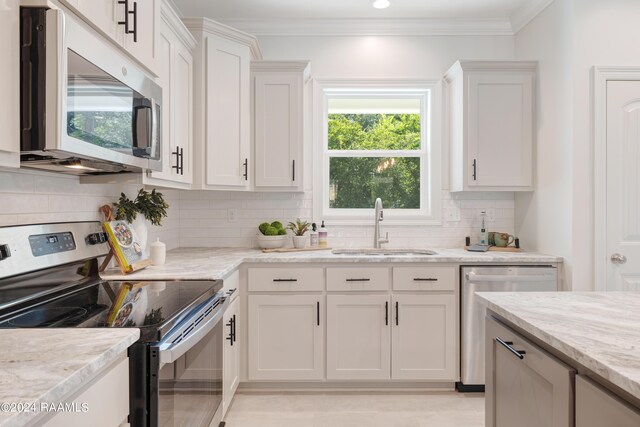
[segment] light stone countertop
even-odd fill
[[[122,275],[119,270],[107,270],[100,275],[106,280],[212,280],[225,279],[243,263],[387,263],[449,263],[472,264],[494,263],[513,264],[528,263],[543,264],[563,262],[560,257],[532,253],[484,252],[486,253],[469,252],[462,249],[432,249],[438,254],[426,256],[405,255],[393,256],[373,256],[335,255],[330,250],[282,253],[263,253],[258,249],[218,248],[180,248],[168,251],[165,266],[149,266],[143,270],[127,275]]]
[[[490,310],[593,372],[629,393],[640,400],[640,292],[527,292],[523,293],[511,292],[496,292],[494,293],[478,293],[479,299],[487,303]]]
[[[57,404],[62,402],[117,359],[132,344],[140,337],[138,328],[114,329],[92,329],[72,328],[70,329],[0,329],[0,403],[10,403],[35,404],[38,411],[41,403]],[[22,426],[38,417],[41,412],[9,412],[2,410],[0,414],[0,427],[13,427]]]

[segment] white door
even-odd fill
[[[225,39],[214,37],[207,37],[206,42],[206,166],[206,185],[211,186],[238,187],[240,189],[248,185],[248,174],[251,167],[249,163],[250,128],[250,51],[248,46],[237,44]]]
[[[389,295],[328,295],[327,300],[327,379],[334,380],[390,380],[390,331],[391,325]]]
[[[130,33],[124,35],[124,46],[127,51],[142,64],[155,73],[158,73],[158,50],[157,45],[161,22],[160,16],[161,0],[127,0],[129,5],[129,10],[131,11],[129,28]]]
[[[467,110],[468,118],[468,167],[472,171],[468,176],[468,186],[525,187],[532,185],[532,168],[533,140],[532,121],[533,107],[533,78],[531,74],[505,74],[491,72],[487,73],[474,73],[469,76],[469,98]]]
[[[248,344],[249,380],[319,380],[323,378],[324,357],[323,312],[324,303],[322,295],[250,295],[248,299],[248,314],[249,330]]]
[[[240,359],[240,355],[238,335],[238,320],[240,319],[239,306],[240,299],[238,297],[228,308],[223,318],[225,331],[224,333],[225,339],[223,358],[224,367],[223,376],[223,413],[226,413],[230,406],[234,395],[239,383]]]
[[[296,187],[301,180],[301,170],[302,166],[299,156],[302,146],[303,139],[302,130],[302,98],[299,75],[295,73],[272,73],[268,74],[256,74],[255,79],[255,183],[255,187]]]
[[[640,290],[640,81],[608,81],[607,86],[607,158],[606,211],[607,280],[606,290]]]
[[[118,43],[122,43],[123,25],[117,23],[124,22],[125,16],[125,4],[119,4],[117,0],[75,0],[71,5],[77,9],[79,13],[85,17],[91,24],[99,29]],[[129,27],[132,28],[132,23],[129,22]]]
[[[396,379],[443,380],[456,381],[456,350],[457,334],[455,295],[449,295],[397,295],[393,296],[392,343],[392,378]]]
[[[172,158],[178,167],[172,169],[173,173],[172,179],[177,182],[191,184],[193,179],[192,158],[193,144],[193,59],[190,50],[176,40],[174,52],[174,80],[172,88],[173,127]]]
[[[0,11],[0,49],[3,53],[4,60],[0,64],[0,74],[2,78],[0,82],[0,93],[2,93],[2,101],[0,105],[0,167],[19,167],[20,137],[20,66],[20,29],[19,2],[15,1],[3,2]]]

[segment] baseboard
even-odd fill
[[[480,392],[484,393],[485,391],[485,385],[467,385],[460,383],[462,382],[457,382],[455,385],[456,390],[460,392],[467,393]]]
[[[449,392],[455,390],[455,383],[449,382],[324,382],[244,382],[239,384],[238,392],[242,393],[261,392],[306,392],[310,393],[327,392],[356,392],[360,393],[364,392],[371,393],[382,392],[380,393],[399,392],[441,392],[445,391]]]

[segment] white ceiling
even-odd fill
[[[383,10],[378,10],[372,7],[373,0],[173,0],[185,16],[204,16],[218,20],[241,19],[339,19],[370,18],[405,18],[420,19],[429,18],[484,19],[489,18],[500,19],[508,18],[518,9],[531,0],[390,0],[392,6]]]

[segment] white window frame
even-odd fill
[[[420,157],[421,185],[421,209],[385,209],[385,223],[389,225],[441,225],[442,168],[441,141],[441,91],[441,83],[436,80],[378,80],[356,79],[315,79],[314,84],[314,159],[313,202],[315,219],[327,221],[335,225],[370,225],[374,216],[374,209],[333,209],[329,207],[329,157]],[[391,98],[405,97],[420,98],[423,112],[421,119],[421,149],[409,154],[408,151],[374,150],[357,153],[350,151],[328,151],[328,99],[340,97]]]

